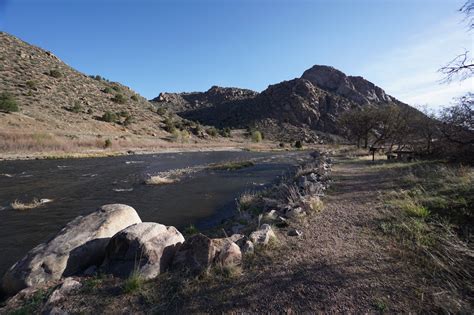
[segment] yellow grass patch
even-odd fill
[[[145,180],[145,184],[150,185],[158,185],[171,184],[176,182],[176,180],[171,178],[164,177],[157,175],[156,176],[152,176],[149,178]]]

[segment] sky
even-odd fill
[[[52,52],[69,65],[86,74],[97,74],[129,86],[147,98],[155,97],[162,92],[205,91],[214,85],[239,87],[262,91],[269,85],[298,77],[314,64],[330,65],[350,75],[360,75],[378,85],[397,98],[412,105],[428,105],[433,110],[449,104],[453,98],[473,90],[474,79],[442,85],[437,69],[465,50],[473,50],[473,32],[468,32],[463,16],[457,11],[465,0],[173,0],[0,0],[0,29],[30,43]]]

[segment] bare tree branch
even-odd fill
[[[437,71],[441,73],[445,76],[441,81],[443,83],[449,83],[454,80],[462,81],[467,79],[474,75],[474,61],[469,55],[469,51],[466,50],[464,53],[457,56],[447,64]]]
[[[464,18],[468,25],[469,29],[470,30],[474,29],[474,1],[470,0],[469,0],[458,10],[465,15],[465,18]]]

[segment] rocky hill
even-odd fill
[[[261,93],[242,93],[235,97],[236,93],[228,93],[228,91],[241,91],[237,89],[218,88],[227,95],[217,98],[208,97],[213,88],[203,93],[190,93],[194,96],[198,95],[206,101],[205,106],[195,97],[190,100],[186,98],[189,94],[174,94],[170,98],[165,92],[153,100],[159,105],[173,108],[180,116],[203,123],[214,125],[220,128],[225,127],[237,128],[252,127],[262,130],[268,137],[286,141],[301,139],[309,142],[317,140],[319,135],[328,133],[338,135],[340,131],[336,123],[338,115],[349,109],[370,104],[377,106],[384,104],[396,104],[400,106],[409,106],[388,95],[379,87],[361,77],[346,75],[333,67],[316,65],[304,72],[300,78],[271,85]]]
[[[250,90],[237,88],[212,86],[208,91],[204,92],[176,93],[162,93],[157,97],[150,101],[163,104],[170,104],[169,109],[178,112],[186,111],[210,107],[220,104],[236,101],[245,100],[255,97],[258,93],[254,91]]]
[[[0,93],[9,93],[18,105],[20,111],[13,113],[0,113],[0,133],[20,131],[25,132],[49,132],[73,135],[89,134],[98,135],[118,134],[129,135],[166,135],[165,131],[161,128],[163,119],[147,100],[129,88],[117,82],[111,82],[99,76],[88,76],[79,72],[67,65],[52,53],[31,45],[11,35],[0,32]],[[104,120],[103,116],[107,113],[111,114]]]

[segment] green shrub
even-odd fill
[[[185,235],[190,236],[194,235],[199,233],[199,230],[192,224],[190,225],[183,231]]]
[[[58,78],[62,77],[62,73],[58,70],[57,69],[53,69],[49,71],[49,74],[51,77]]]
[[[12,95],[8,93],[4,93],[0,94],[0,111],[3,112],[9,113],[10,112],[15,112],[19,111],[19,108],[16,101]]]
[[[216,137],[218,135],[218,131],[215,127],[211,127],[206,130],[207,134],[208,134],[213,137]]]
[[[165,115],[167,111],[166,108],[162,107],[159,107],[157,110],[157,114],[160,115]]]
[[[118,118],[116,114],[109,111],[106,111],[103,115],[101,119],[106,122],[115,122]]]
[[[303,147],[302,142],[299,140],[298,139],[295,143],[295,148],[300,149]]]
[[[126,117],[123,123],[124,126],[128,126],[132,124],[134,122],[133,117],[129,115],[129,116]]]
[[[201,136],[203,132],[203,126],[198,123],[192,128],[192,132],[194,135]]]
[[[123,104],[126,102],[126,99],[123,94],[118,93],[118,94],[115,95],[111,100],[116,103]]]
[[[113,89],[109,87],[104,87],[106,88],[102,89],[102,92],[110,94],[112,94],[114,90]]]
[[[167,132],[172,133],[176,130],[176,128],[175,124],[172,119],[168,117],[168,118],[165,119],[165,128],[164,128]]]
[[[127,294],[132,293],[136,293],[140,291],[141,291],[145,281],[144,280],[137,271],[135,271],[124,281],[123,286],[123,292]]]
[[[121,111],[117,113],[117,116],[124,117],[125,117],[125,118],[130,116],[129,112],[125,111]]]
[[[80,101],[75,101],[73,107],[72,105],[69,109],[69,111],[76,113],[78,113],[82,111],[83,109],[81,105]]]
[[[110,148],[112,145],[112,141],[110,139],[106,139],[104,143],[104,148]]]
[[[223,137],[231,137],[231,129],[228,127],[225,128],[221,130],[220,130],[219,134]]]
[[[99,75],[95,75],[94,78],[94,80],[101,81],[102,81],[102,77]]]
[[[36,89],[37,87],[37,82],[33,80],[28,81],[26,82],[26,86],[30,89]]]
[[[139,100],[138,96],[134,95],[133,94],[130,98],[134,101],[138,101]]]
[[[122,91],[121,90],[120,86],[116,85],[112,85],[112,89],[118,92]]]
[[[253,131],[251,135],[251,138],[253,142],[261,142],[262,140],[262,135],[260,131]]]

